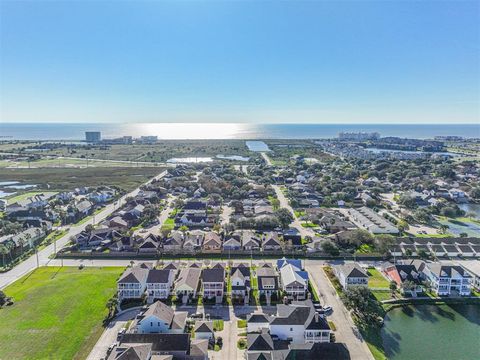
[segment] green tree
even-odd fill
[[[284,208],[280,208],[275,212],[275,216],[276,216],[280,223],[283,228],[286,228],[292,223],[293,219],[294,219],[292,214],[288,209]]]
[[[327,239],[323,241],[322,241],[320,246],[321,246],[322,251],[332,256],[338,256],[340,252],[336,244],[334,244],[331,240]]]

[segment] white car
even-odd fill
[[[329,312],[333,311],[333,308],[330,306],[324,306],[323,308],[324,312]]]

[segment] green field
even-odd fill
[[[0,359],[85,359],[103,331],[102,322],[108,311],[105,306],[109,298],[115,293],[116,281],[123,269],[119,267],[101,268],[85,268],[81,270],[75,267],[42,267],[27,275],[6,288],[4,293],[14,298],[14,305],[0,309]]]
[[[371,268],[372,269],[367,269],[367,272],[369,276],[368,284],[369,288],[384,288],[388,289],[389,287],[389,282],[378,270]]]
[[[54,192],[49,192],[33,191],[29,191],[12,197],[7,199],[8,203],[9,204],[13,204],[13,203],[25,200],[30,197],[40,194],[45,194],[43,195],[52,194],[56,193]]]
[[[158,166],[158,163],[141,163],[137,164],[136,162],[121,162],[110,160],[105,161],[101,160],[84,159],[80,158],[76,159],[70,158],[47,158],[45,159],[41,159],[28,162],[26,161],[14,161],[0,160],[0,168],[64,168],[107,167],[136,167],[140,166],[145,167]]]
[[[103,168],[98,167],[94,168],[47,168],[25,169],[2,169],[0,172],[0,182],[5,181],[18,181],[23,184],[33,184],[37,185],[37,189],[46,189],[60,191],[70,191],[77,187],[86,186],[96,187],[101,186],[117,186],[127,191],[131,191],[151,178],[162,172],[163,168],[153,167],[129,167]]]

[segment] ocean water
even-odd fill
[[[433,125],[421,124],[396,124],[392,125],[382,124],[269,124],[207,123],[203,124],[193,123],[184,124],[180,123],[170,123],[104,124],[40,123],[0,123],[0,140],[62,140],[73,141],[84,140],[86,131],[100,131],[103,138],[114,138],[124,136],[139,137],[143,135],[156,136],[160,139],[296,139],[316,139],[337,137],[339,132],[378,132],[383,136],[393,136],[425,139],[440,135],[454,135],[469,138],[480,138],[480,124]]]

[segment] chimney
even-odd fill
[[[319,316],[318,312],[315,312],[315,316],[314,314],[315,318],[315,321],[317,324],[319,320]]]

